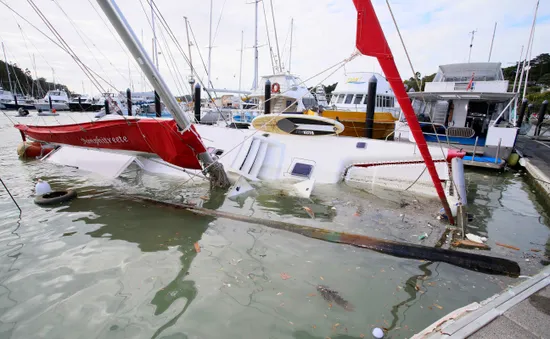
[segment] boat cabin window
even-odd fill
[[[350,104],[352,101],[354,95],[352,94],[348,94],[345,99],[345,104]]]
[[[361,104],[363,99],[364,94],[363,96],[363,94],[359,94],[355,96],[354,104]]]
[[[312,165],[297,162],[294,166],[291,172],[292,175],[298,176],[305,177],[309,178],[311,174],[313,167]]]
[[[338,102],[339,104],[343,102],[345,96],[344,94],[340,94],[337,100],[337,104]]]

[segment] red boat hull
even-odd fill
[[[179,132],[175,120],[165,120],[161,121],[149,119],[122,119],[120,120],[110,120],[68,125],[50,126],[32,126],[19,124],[15,126],[24,135],[37,141],[98,149],[105,149],[157,154],[162,159],[176,166],[191,169],[202,169],[197,157],[198,154],[206,151],[200,138],[193,126],[183,133]]]

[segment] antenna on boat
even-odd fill
[[[470,63],[471,55],[473,44],[475,33],[477,32],[477,28],[476,30],[474,30],[468,33],[471,34],[471,40],[469,48],[469,52],[468,63]]]
[[[11,77],[8,65],[8,61],[6,55],[4,44],[2,41],[2,46],[4,57],[6,69],[8,75],[8,79],[9,83],[10,91],[12,94],[13,96],[15,93],[13,91],[11,79]]]
[[[491,42],[490,49],[489,53],[488,62],[490,62],[492,53],[493,47],[496,31],[497,26],[497,22],[495,22],[493,33],[492,39]]]
[[[173,116],[182,133],[192,128],[192,124],[189,118],[183,111],[158,70],[158,68],[154,67],[153,62],[143,47],[139,42],[139,40],[114,0],[97,0],[97,2],[119,35],[121,39],[134,57],[147,78],[153,86],[154,90],[158,93]],[[211,187],[218,187],[225,188],[229,187],[230,183],[221,163],[214,160],[197,135],[197,152],[202,148],[202,152],[198,154],[198,158],[203,163],[204,171],[210,173]],[[196,134],[194,130],[191,131]]]

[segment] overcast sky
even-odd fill
[[[495,22],[498,23],[491,60],[509,66],[518,59],[522,45],[527,45],[536,0],[389,0],[416,71],[424,75],[436,72],[438,64],[467,62],[471,31],[476,30],[471,61],[487,61]],[[303,79],[308,79],[351,55],[355,49],[356,12],[352,0],[272,0],[282,63]],[[36,5],[83,62],[110,82],[115,88],[104,85],[107,90],[124,90],[132,84],[136,91],[149,90],[150,86],[143,81],[135,63],[118,37],[112,36],[114,31],[94,0],[33,0]],[[253,73],[254,7],[253,0],[213,0],[213,18],[212,81],[215,88],[238,89],[241,31],[245,31],[242,76],[242,90],[251,89]],[[55,80],[78,92],[97,93],[91,82],[68,55],[50,42],[34,28],[0,4],[1,39],[5,44],[8,61],[33,70],[32,56],[35,55],[37,75],[52,80],[52,67],[55,72]],[[199,56],[199,51],[207,63],[210,1],[205,0],[154,0],[187,54],[187,43],[184,16],[188,17],[198,43],[192,47],[193,62],[201,77],[205,77],[205,71]],[[138,37],[143,34],[143,45],[151,52],[152,30],[149,24],[150,10],[146,0],[116,0]],[[408,64],[385,0],[372,0],[403,78],[408,78],[413,74]],[[265,0],[265,4],[259,3],[259,74],[263,75],[272,73],[263,8],[265,5],[273,49],[276,51],[270,2]],[[326,72],[308,81],[308,86],[333,83],[350,72],[367,71],[381,72],[377,61],[371,57],[360,56],[332,75]],[[532,56],[550,52],[550,1],[542,0],[539,9]],[[173,67],[167,63],[166,43],[158,29],[159,49],[164,52],[159,56],[160,70],[175,94],[187,93]],[[54,37],[26,0],[1,0],[50,36]],[[180,72],[185,78],[189,73],[189,67],[173,43],[169,43]],[[294,34],[291,65],[289,61],[290,31],[290,19],[294,17]],[[141,5],[145,6],[147,17]]]

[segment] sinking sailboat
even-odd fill
[[[390,51],[370,0],[354,0],[358,15],[357,47],[363,54],[377,57],[409,121],[411,131],[417,139],[417,145],[348,137],[288,135],[263,132],[256,130],[241,130],[215,126],[193,124],[177,102],[113,0],[97,0],[101,7],[173,115],[175,120],[162,120],[116,115],[110,115],[93,122],[56,126],[16,125],[23,136],[39,141],[62,146],[48,157],[64,164],[80,161],[78,168],[103,171],[107,168],[118,174],[132,162],[151,172],[189,176],[208,175],[215,185],[226,186],[226,176],[243,177],[251,181],[271,182],[279,186],[296,184],[310,195],[314,183],[332,184],[347,180],[361,181],[372,185],[419,192],[430,195],[437,193],[451,221],[453,213],[448,205],[465,204],[465,192],[457,187],[463,187],[463,174],[461,170],[461,153],[441,147],[427,147],[418,124],[405,92]]]

